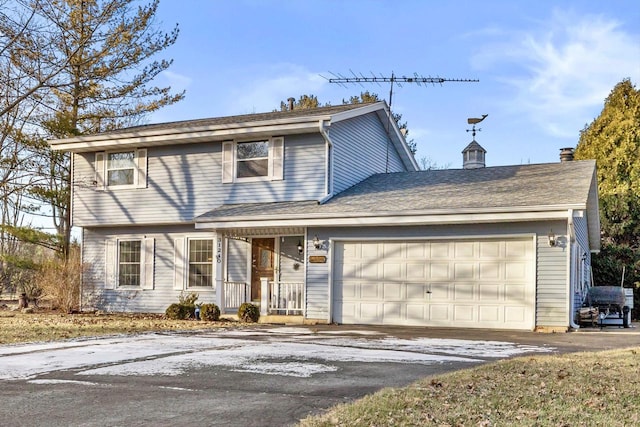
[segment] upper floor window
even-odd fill
[[[124,185],[133,185],[136,166],[135,161],[135,151],[129,151],[127,152],[123,152],[107,153],[107,186]]]
[[[147,149],[135,149],[135,150],[111,152],[99,152],[95,153],[95,184],[96,188],[102,190],[106,189],[133,188],[146,188],[147,182]]]
[[[243,142],[237,143],[237,178],[258,177],[263,177],[268,176],[269,145],[269,141],[256,141],[254,142]]]
[[[274,137],[265,140],[241,141],[238,142],[230,141],[223,142],[222,151],[222,183],[228,183],[242,181],[271,180],[282,180],[284,176],[284,137]]]

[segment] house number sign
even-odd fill
[[[309,262],[312,263],[326,263],[327,257],[325,256],[309,256]]]
[[[221,238],[217,238],[216,251],[216,255],[217,263],[221,263],[222,261],[222,240]]]

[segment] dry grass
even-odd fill
[[[188,320],[166,320],[163,315],[144,314],[65,314],[49,311],[37,311],[33,313],[23,313],[18,311],[2,310],[0,314],[0,344],[40,341],[50,341],[80,337],[127,333],[137,333],[151,331],[164,331],[212,329],[239,324],[228,322],[207,322]]]
[[[640,425],[640,347],[604,352],[567,354],[559,356],[531,356],[512,359],[444,375],[426,378],[405,388],[383,390],[351,404],[340,405],[321,416],[306,418],[300,423],[300,427],[325,426],[510,426],[623,426]]]

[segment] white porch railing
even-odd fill
[[[270,314],[283,314],[287,315],[292,314],[303,315],[304,311],[304,303],[305,299],[304,290],[304,283],[294,282],[275,282],[271,281],[268,282],[269,296],[268,310]]]
[[[224,281],[224,307],[221,307],[221,310],[228,309],[237,310],[242,303],[250,301],[250,285],[244,282],[230,282]]]

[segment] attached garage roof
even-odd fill
[[[347,218],[455,213],[510,212],[561,210],[573,209],[587,211],[590,231],[599,240],[599,225],[595,160],[586,160],[558,163],[491,167],[475,169],[456,169],[376,174],[335,196],[323,204],[313,201],[223,205],[196,218],[197,223],[221,222],[247,220],[253,221],[300,218]],[[593,249],[599,248],[599,244],[594,244]]]

